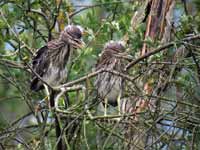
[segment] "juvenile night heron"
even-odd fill
[[[59,38],[55,40],[50,41],[44,46],[38,50],[33,58],[32,63],[32,67],[35,72],[46,82],[51,86],[57,86],[63,82],[67,77],[67,72],[66,65],[74,49],[81,48],[84,46],[84,42],[82,40],[83,29],[79,26],[71,25],[69,25],[65,27],[64,31],[62,31]],[[30,86],[31,90],[36,91],[36,92],[44,88],[44,86],[48,93],[48,89],[38,77],[34,74],[32,77],[31,85]]]
[[[44,81],[53,87],[56,86],[60,85],[67,77],[67,71],[66,64],[67,64],[74,49],[81,48],[84,46],[84,42],[82,40],[83,29],[79,26],[71,25],[69,25],[65,27],[64,31],[61,32],[60,37],[56,40],[49,41],[47,44],[38,50],[33,58],[32,63],[32,68],[35,73],[32,77],[31,85],[30,86],[31,90],[36,91],[36,92],[44,88],[45,87],[50,103],[51,108],[55,107],[57,108],[58,101],[56,97],[57,97],[58,93],[53,90],[49,91],[50,89],[42,82]],[[61,134],[61,130],[60,128],[58,119],[55,113],[52,114],[54,114],[55,122],[56,134],[57,140],[60,139],[57,145],[57,149],[59,150],[63,149],[62,141]],[[39,75],[41,79],[38,78],[38,74]],[[43,81],[40,80],[42,79]]]
[[[99,74],[98,74],[95,81],[95,86],[97,90],[98,95],[105,105],[104,115],[107,115],[107,103],[108,103],[113,106],[117,106],[118,104],[118,110],[120,115],[120,99],[122,94],[123,86],[123,81],[122,77],[115,75],[109,72],[103,72]],[[126,53],[125,52],[125,48],[123,42],[117,41],[109,41],[105,46],[103,50],[100,58],[97,63],[96,68],[96,70],[103,69],[114,70],[120,72],[122,72],[124,68],[124,66],[122,62],[122,59],[116,56],[123,56],[128,54]]]

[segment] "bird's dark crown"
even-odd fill
[[[69,26],[65,27],[65,31],[71,36],[76,39],[81,39],[82,38],[83,30],[80,26],[71,25],[67,25]]]
[[[119,42],[113,41],[108,42],[105,46],[104,49],[105,50],[111,50],[115,52],[121,52],[125,51],[125,48],[123,44],[122,43],[122,42],[117,41]]]

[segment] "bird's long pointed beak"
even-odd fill
[[[72,42],[74,43],[71,42],[73,45],[75,48],[83,49],[86,45],[83,40],[77,40],[76,42]]]
[[[82,34],[84,35],[88,35],[90,33],[86,30],[84,30]]]

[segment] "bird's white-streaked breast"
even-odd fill
[[[98,92],[101,98],[106,98],[109,100],[107,101],[113,102],[117,100],[117,98],[121,92],[121,78],[116,76],[112,76],[114,77],[110,78],[110,73],[105,72],[107,73],[102,73],[103,79],[101,76],[101,81],[98,83],[96,84],[99,84],[98,88]]]
[[[107,98],[109,102],[114,102],[118,99],[117,98],[121,92],[122,90],[122,78],[118,76],[114,75],[111,73],[107,72],[103,72],[98,75],[96,80],[95,85],[97,87],[98,93],[99,94],[101,98]],[[106,67],[108,69],[113,69],[115,64],[111,64]]]
[[[63,68],[62,69],[57,66],[55,66],[51,64],[50,65],[47,72],[44,77],[43,77],[46,82],[53,86],[57,86],[58,85],[62,82],[63,82],[67,75],[67,69],[65,67]]]

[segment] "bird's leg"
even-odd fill
[[[61,95],[61,94],[60,92],[57,96],[56,94],[55,101],[55,109],[58,110],[59,100],[59,99]]]
[[[49,106],[50,93],[49,90],[48,86],[44,84],[44,85],[46,96],[44,99],[45,99],[47,106]]]
[[[107,116],[107,108],[108,100],[105,96],[105,101],[104,112],[104,116]]]
[[[59,101],[60,95],[61,97],[63,93],[61,91],[60,93],[56,95],[55,100],[55,109],[58,110],[58,107]]]
[[[55,97],[55,109],[58,110],[59,108],[58,107],[59,103],[59,99],[64,93],[65,92],[64,89],[61,88],[61,90]]]
[[[49,97],[50,93],[47,85],[44,84],[45,90],[47,97]]]
[[[121,105],[121,92],[120,92],[117,98],[118,110],[118,114],[121,115],[121,107],[120,109]]]

